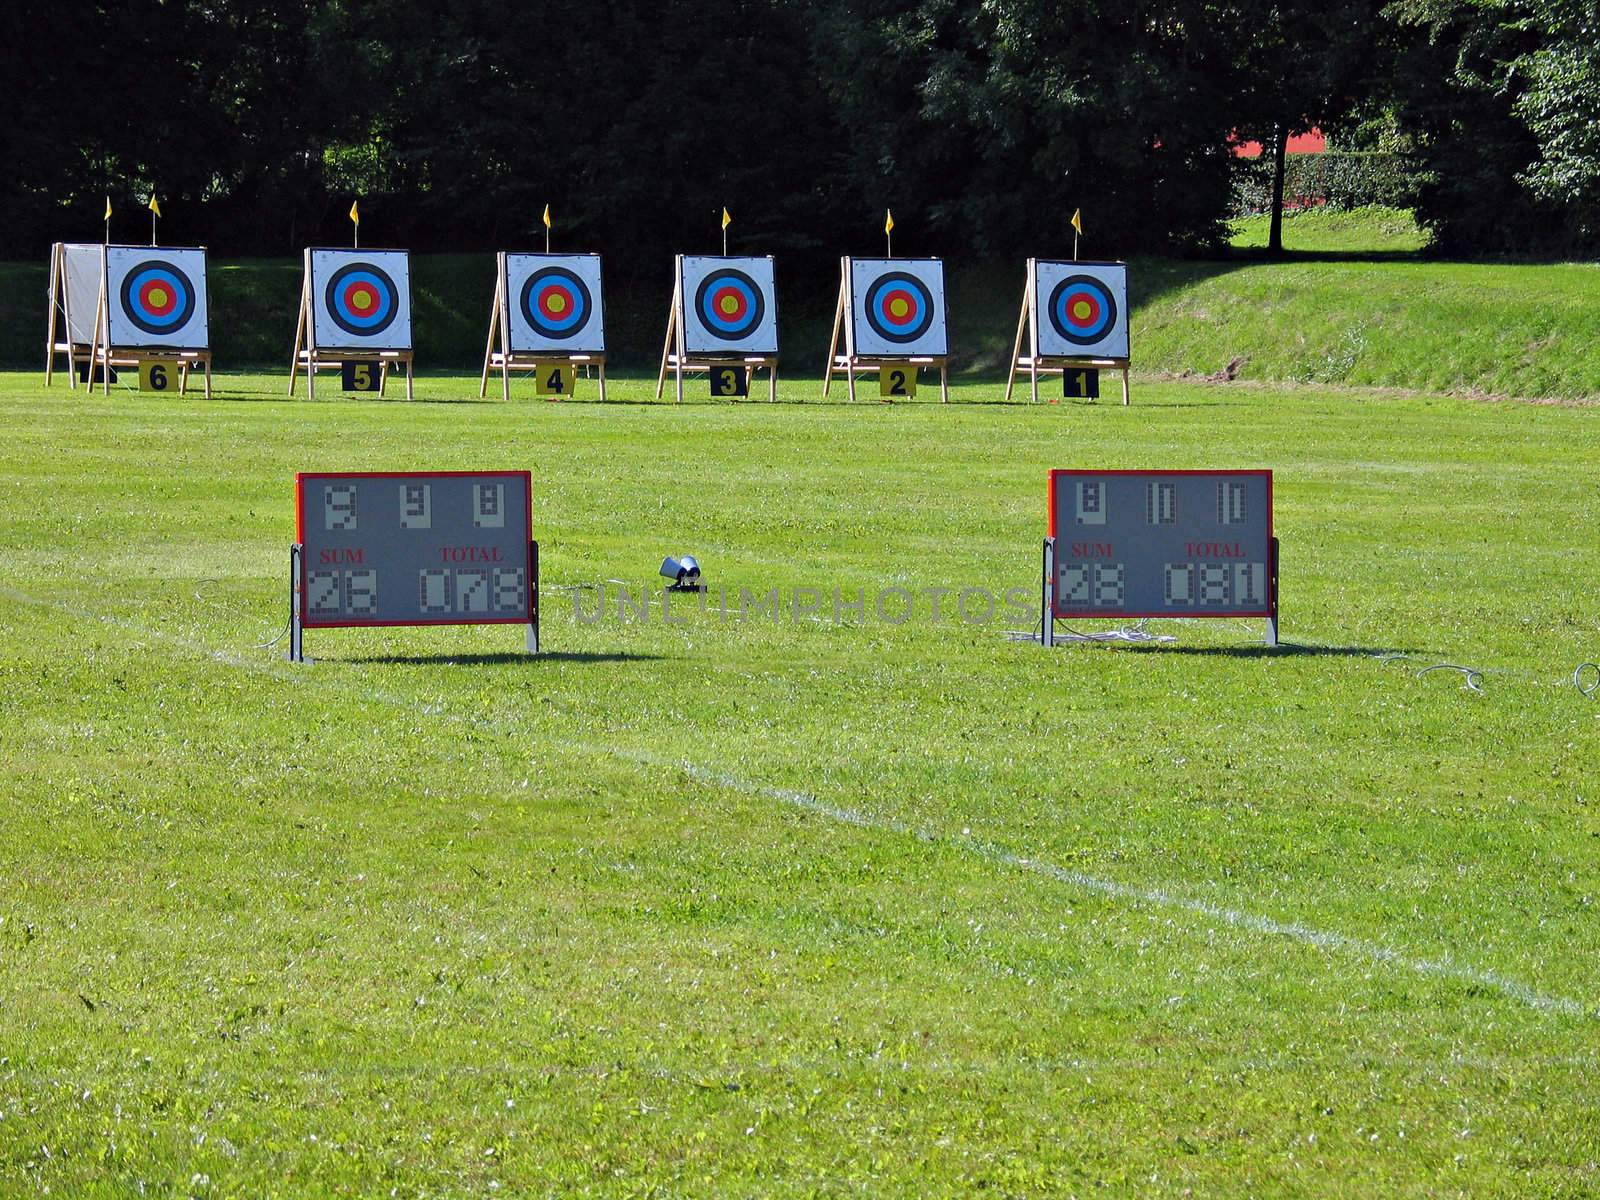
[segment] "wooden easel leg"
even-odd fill
[[[851,403],[856,402],[856,385],[853,359],[847,358],[846,362],[847,390],[848,398]]]
[[[940,366],[941,394],[941,403],[949,403],[948,372],[947,362],[941,361]]]
[[[190,361],[186,359],[180,362],[180,397],[186,397],[188,380],[190,367]]]
[[[1012,353],[1005,398],[1008,403],[1011,399],[1014,381],[1028,317],[1031,282],[1025,284],[1024,295]]]
[[[679,287],[675,284],[669,311],[669,315],[658,377],[656,399],[661,399],[670,357],[675,343],[676,321],[679,296]]]
[[[768,364],[769,376],[769,403],[776,403],[776,391],[778,367],[775,359]]]
[[[211,355],[208,351],[204,356],[202,360],[204,375],[205,398],[209,400],[212,398],[212,359]]]
[[[1124,407],[1130,405],[1130,392],[1129,369],[1125,367],[1121,372],[1122,378],[1122,394]]]
[[[598,378],[598,387],[599,399],[602,403],[606,402],[606,371],[603,357],[597,364]]]
[[[1031,384],[1031,402],[1037,404],[1039,400],[1038,381],[1039,383],[1039,367],[1036,355],[1033,360],[1030,366]],[[1051,403],[1056,403],[1055,399],[1052,399]]]
[[[288,395],[292,398],[294,394],[295,383],[307,315],[306,306],[306,294],[303,286],[301,306],[297,324],[291,359],[291,371],[288,389]],[[313,372],[312,357],[308,352],[307,368],[308,396],[314,399],[314,390],[312,386],[312,378]]]
[[[59,291],[58,260],[60,256],[59,247],[52,247],[49,282],[50,310],[47,326],[47,352],[45,376],[45,383],[48,388],[52,381],[54,357],[55,353]]]
[[[497,282],[495,294],[492,303],[488,335],[480,381],[480,400],[486,396],[487,380],[490,372],[499,315],[501,294],[499,282]]]
[[[308,392],[308,400],[315,400],[315,387],[317,363],[316,352],[308,348],[306,377]]]
[[[827,368],[824,380],[823,397],[827,397],[833,376],[837,350],[845,308],[845,286],[842,276],[841,285],[836,305],[836,310],[828,353]]]
[[[406,382],[406,397],[408,401],[414,400],[414,352],[407,354],[405,358]]]

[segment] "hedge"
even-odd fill
[[[1327,152],[1316,154],[1291,154],[1286,157],[1284,198],[1286,207],[1311,207],[1325,205],[1337,208],[1352,208],[1369,205],[1413,207],[1421,177],[1409,156],[1391,152]],[[1235,216],[1243,216],[1267,211],[1271,207],[1271,155],[1262,155],[1241,176],[1235,188]]]

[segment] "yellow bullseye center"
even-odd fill
[[[732,296],[724,296],[720,302],[720,308],[723,314],[728,316],[732,316],[736,314],[738,310],[738,300]]]
[[[1085,300],[1077,300],[1072,307],[1072,312],[1073,316],[1081,320],[1088,320],[1092,315],[1093,309],[1091,304]]]
[[[153,288],[149,294],[149,301],[152,307],[159,309],[165,306],[168,300],[168,295],[165,290],[158,288]]]
[[[547,301],[547,307],[550,312],[557,314],[564,312],[566,305],[566,301],[564,297],[558,294],[552,294]]]
[[[905,317],[911,308],[907,300],[897,298],[890,303],[889,308],[891,314],[898,318]]]
[[[370,292],[365,290],[358,290],[352,294],[352,303],[355,308],[360,309],[366,309],[372,305],[372,296]]]

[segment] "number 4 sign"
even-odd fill
[[[538,362],[534,366],[537,395],[556,397],[571,396],[575,382],[576,372],[575,365],[570,362]]]

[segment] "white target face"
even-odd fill
[[[593,254],[559,255],[509,253],[503,255],[505,295],[507,299],[510,348],[513,352],[605,353],[600,256]]]
[[[209,347],[207,298],[206,253],[203,249],[112,246],[106,250],[110,340],[113,347],[158,348],[203,350]]]
[[[317,349],[378,350],[410,350],[412,346],[408,251],[392,250],[353,250],[315,249],[308,250],[314,339]]]
[[[1030,319],[1035,357],[1129,358],[1127,269],[1124,263],[1029,260],[1033,274]]]
[[[95,335],[96,304],[100,296],[102,253],[103,247],[98,244],[68,244],[62,246],[64,263],[68,338],[73,343],[88,344]]]
[[[937,259],[873,259],[853,258],[848,260],[851,321],[850,352],[859,357],[880,358],[947,355],[948,351],[943,262]]]
[[[678,267],[685,349],[691,355],[777,354],[778,350],[777,309],[772,258],[751,256],[678,256]]]

